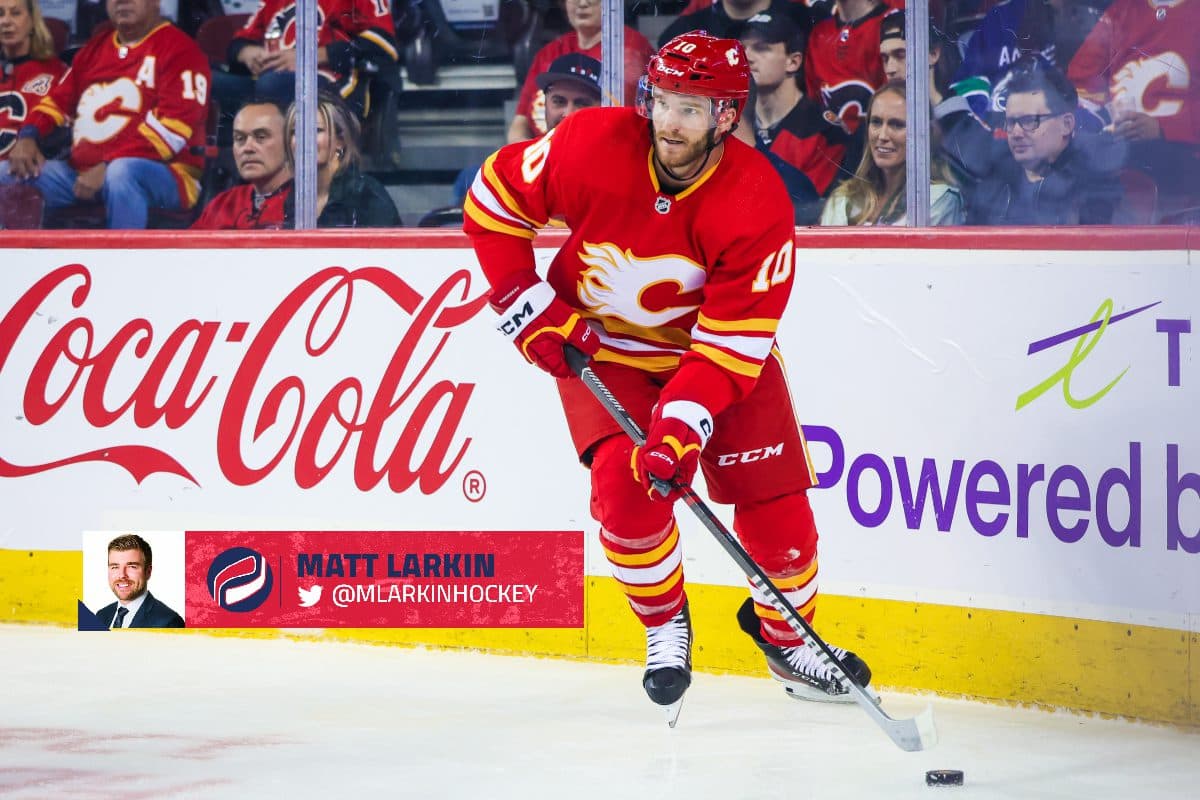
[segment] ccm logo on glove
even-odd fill
[[[493,301],[493,306],[502,316],[496,328],[513,342],[526,360],[558,378],[569,378],[575,376],[566,361],[563,348],[569,343],[588,356],[595,354],[599,346],[597,337],[581,314],[560,299],[550,285],[532,273],[515,276],[511,283],[494,293],[500,298]]]
[[[682,489],[690,485],[699,464],[699,457],[713,430],[711,415],[702,405],[689,401],[672,401],[655,410],[644,444],[634,448],[631,464],[635,478],[645,487],[651,498],[660,500],[673,501],[682,495]],[[673,487],[664,494],[657,489],[664,483]]]

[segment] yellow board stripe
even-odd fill
[[[483,228],[499,233],[520,237],[532,241],[536,236],[535,232],[528,229],[515,227],[499,221],[489,215],[477,205],[469,193],[464,202],[464,213]]]
[[[660,562],[675,548],[679,539],[679,530],[676,525],[666,540],[652,550],[644,553],[629,554],[616,552],[610,549],[601,542],[602,546],[609,561],[621,567],[638,567]]]
[[[870,662],[877,686],[1017,705],[1111,714],[1184,726],[1200,726],[1200,632],[1032,613],[822,594],[818,622],[822,637],[835,644],[864,642],[852,648]],[[327,628],[314,635],[303,631],[264,628],[161,631],[162,635],[204,636],[212,640],[207,646],[221,647],[223,638],[289,639],[412,647],[435,647],[593,661],[644,663],[645,631],[632,618],[621,584],[609,576],[584,575],[585,615],[583,628]],[[76,599],[84,597],[82,552],[0,548],[0,623],[52,624],[74,628],[77,614]],[[738,627],[731,611],[746,598],[746,587],[692,583],[686,588],[693,621],[704,634],[704,647],[695,649],[693,665],[698,672],[745,674],[761,678],[763,692],[778,691],[765,674],[761,652]],[[1051,640],[1061,657],[1049,671],[1037,657]],[[1155,675],[1130,692],[1129,674]]]
[[[692,346],[692,350],[703,355],[710,360],[729,371],[734,372],[752,378],[757,378],[761,372],[762,367],[759,363],[752,364],[734,357],[723,351],[703,343],[695,342]]]

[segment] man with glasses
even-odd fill
[[[805,491],[815,484],[776,346],[774,335],[790,293],[797,260],[791,204],[783,184],[761,152],[729,135],[745,111],[751,74],[740,42],[689,32],[671,40],[652,58],[639,86],[637,108],[582,109],[535,141],[510,144],[486,160],[465,200],[465,227],[489,283],[500,329],[529,361],[555,376],[576,453],[591,475],[591,508],[612,573],[646,632],[647,656],[643,687],[652,701],[675,712],[691,680],[692,632],[684,580],[681,537],[672,508],[679,489],[660,495],[654,481],[686,486],[702,467],[711,499],[734,505],[734,529],[750,554],[803,616],[811,620],[817,603],[817,532]],[[770,673],[798,698],[851,702],[849,692],[771,607],[765,594],[753,587],[737,619],[765,655]],[[593,356],[593,369],[647,433],[645,444],[636,448],[567,366],[565,344]],[[536,270],[532,239],[554,217],[565,218],[571,231],[542,279]],[[871,671],[855,654],[833,647],[846,670],[866,685]]]
[[[984,175],[974,188],[968,191],[968,224],[1019,225],[1110,224],[1122,197],[1118,176],[1125,150],[1107,134],[1093,135],[1077,131],[1075,111],[1079,102],[1076,90],[1059,69],[1030,61],[1027,67],[1015,72],[1010,82],[1004,120],[1007,148],[992,155],[989,163],[975,163],[968,165]]]

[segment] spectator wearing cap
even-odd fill
[[[816,222],[821,207],[820,197],[825,196],[834,183],[846,153],[847,136],[841,128],[826,121],[820,105],[805,95],[801,85],[806,35],[790,16],[764,12],[747,19],[741,35],[751,70],[753,96],[743,119],[749,124],[742,137],[765,154],[780,174],[792,197],[798,225]]]
[[[1035,61],[1018,66],[1009,82],[1004,125],[1007,136],[1006,144],[997,142],[998,153],[990,158],[970,158],[965,163],[982,174],[975,186],[968,191],[968,224],[1023,225],[1111,224],[1123,192],[1117,175],[1125,156],[1124,146],[1107,134],[1094,134],[1078,131],[1075,114],[1079,99],[1075,88],[1060,70]]]
[[[548,131],[552,129],[568,116],[583,108],[598,106],[601,101],[600,71],[601,63],[594,58],[583,53],[574,52],[561,56],[553,61],[546,70],[535,76],[535,84],[544,97],[544,116]],[[453,191],[456,205],[461,205],[481,164],[474,164],[462,170],[456,179]]]
[[[903,9],[890,11],[882,20],[880,30],[880,52],[884,74],[888,81],[905,81],[907,57],[906,36],[906,15]],[[950,85],[954,72],[954,67],[951,63],[957,53],[954,47],[943,47],[944,37],[931,20],[928,35],[929,91],[931,104],[936,107],[950,92]]]
[[[698,11],[682,14],[664,30],[659,39],[659,47],[663,46],[677,35],[693,31],[701,30],[719,38],[741,39],[746,22],[757,15],[767,14],[775,18],[788,16],[806,36],[812,29],[814,20],[809,5],[801,0],[716,0]]]
[[[597,60],[601,60],[601,0],[562,0],[571,30],[542,47],[535,56],[520,92],[515,113],[508,130],[507,139],[509,143],[526,140],[543,134],[550,128],[546,125],[544,92],[537,85],[537,77],[548,70],[559,57],[572,53],[581,53]],[[636,100],[638,83],[654,50],[645,36],[629,26],[624,27],[624,103],[631,106]]]

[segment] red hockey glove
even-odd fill
[[[633,449],[632,466],[635,478],[646,488],[651,498],[673,502],[681,496],[681,488],[690,485],[699,463],[700,454],[713,430],[711,417],[705,407],[690,401],[672,401],[655,410],[644,445]],[[664,494],[657,489],[664,483],[674,486]]]
[[[571,344],[590,358],[599,348],[598,338],[581,315],[556,296],[553,287],[530,272],[516,276],[508,284],[497,286],[493,293],[492,307],[502,315],[496,328],[513,342],[528,361],[556,377],[567,378],[575,376],[565,360],[563,345]]]

